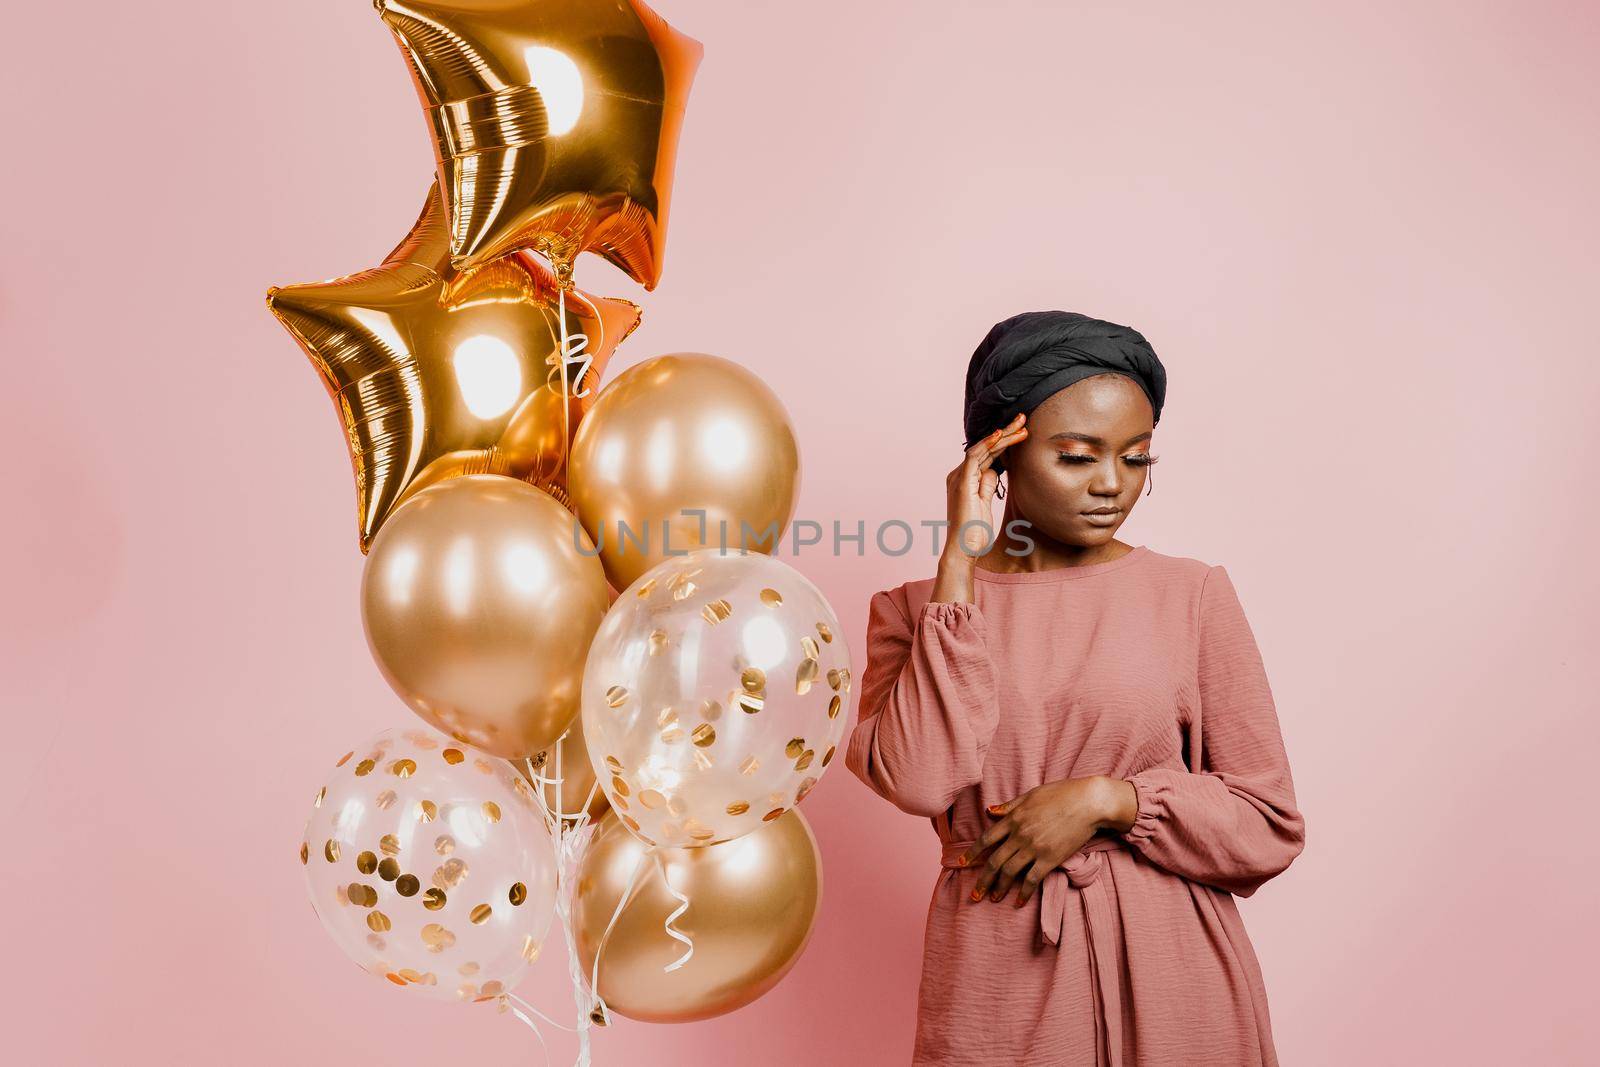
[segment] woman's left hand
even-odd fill
[[[1125,829],[1133,820],[1127,809],[1134,804],[1133,787],[1129,782],[1103,775],[1045,783],[1007,802],[986,809],[997,820],[961,857],[960,866],[970,866],[986,851],[990,851],[970,899],[980,901],[986,893],[996,902],[1003,900],[1014,884],[1018,884],[1017,907],[1021,907],[1037,890],[1045,875],[1083,847],[1100,828]]]

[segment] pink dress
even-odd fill
[[[1276,1059],[1262,974],[1235,903],[1290,865],[1303,848],[1304,832],[1273,700],[1255,639],[1225,568],[1140,547],[1111,562],[1032,573],[975,572],[975,603],[929,603],[933,578],[912,582],[872,596],[858,722],[849,741],[847,764],[867,785],[906,812],[929,818],[945,848],[927,919],[914,1056],[916,1065],[1275,1065]],[[955,868],[955,858],[994,820],[984,810],[1046,782],[1100,774],[1131,779],[1137,796],[1137,821],[1127,833],[1104,831],[1047,876],[1028,906],[969,900],[979,870]]]

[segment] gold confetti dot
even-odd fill
[[[458,974],[464,977],[469,977],[478,973],[481,969],[480,964],[475,961],[467,961],[458,968]]]
[[[770,822],[782,816],[785,812],[785,808],[779,807],[767,812],[763,817],[763,822]]]
[[[687,805],[681,796],[675,794],[667,797],[667,809],[670,814],[680,817],[684,815],[687,810]]]
[[[377,868],[377,859],[374,853],[370,851],[363,851],[358,856],[356,860],[357,869],[364,874],[372,874]]]
[[[607,767],[614,775],[620,775],[623,769],[623,767],[619,759],[613,755],[607,755],[604,760]]]
[[[699,709],[700,717],[709,722],[716,722],[722,714],[723,708],[721,703],[713,699],[705,699]]]
[[[446,893],[441,889],[435,887],[428,890],[424,893],[422,903],[426,910],[437,911],[445,907],[447,900]]]
[[[388,932],[392,925],[389,919],[383,912],[374,910],[367,915],[366,923],[373,932],[380,933]]]
[[[455,847],[455,842],[453,837],[447,834],[436,838],[434,845],[434,849],[437,854],[443,856],[449,856]]]
[[[537,960],[542,948],[541,942],[531,935],[526,935],[521,951],[522,956],[526,962],[533,962]]]
[[[691,736],[693,744],[701,748],[709,747],[716,741],[716,733],[714,727],[709,723],[700,723],[693,731]]]
[[[415,895],[420,887],[420,881],[415,875],[405,874],[396,879],[395,886],[396,892],[402,897],[408,898]]]
[[[663,743],[671,744],[681,742],[686,735],[680,727],[674,726],[662,731],[660,736]]]
[[[379,863],[377,871],[379,877],[386,881],[393,881],[400,875],[400,867],[398,861],[392,857],[386,857]]]
[[[408,737],[419,750],[426,751],[431,751],[439,747],[438,742],[432,738],[420,733],[408,735]]]
[[[652,631],[648,639],[648,654],[652,656],[659,654],[667,648],[668,636],[666,631],[658,628]]]
[[[482,812],[484,816],[491,824],[498,823],[503,815],[500,808],[494,801],[485,801],[482,805]]]
[[[335,767],[341,767],[353,757],[354,753],[352,750],[343,755],[336,763]]]
[[[449,765],[458,765],[465,759],[465,755],[461,750],[452,747],[443,749],[442,755],[445,761]]]
[[[438,810],[436,803],[430,800],[422,800],[417,803],[416,814],[417,820],[424,823],[433,821],[437,818]]]
[[[760,762],[753,754],[745,758],[741,763],[739,769],[741,774],[748,776],[752,775],[760,768]]]
[[[354,770],[354,774],[359,777],[369,774],[375,767],[375,761],[371,759],[364,759],[357,764]]]
[[[503,982],[492,980],[484,983],[480,991],[483,998],[492,998],[502,995],[504,991]]]
[[[777,590],[769,587],[761,589],[760,598],[763,604],[769,607],[774,607],[781,606],[782,602],[782,596]]]
[[[513,906],[519,906],[524,903],[527,897],[527,888],[522,882],[516,882],[510,888],[508,895],[508,899]]]
[[[691,838],[699,842],[704,843],[710,842],[717,836],[715,832],[707,828],[694,829],[690,831]]]
[[[416,771],[416,763],[407,757],[393,761],[389,768],[390,773],[402,779],[410,777]]]
[[[830,687],[835,690],[839,689],[842,681],[842,677],[838,668],[831,668],[827,673],[827,681]]]
[[[300,849],[300,858],[303,865],[308,863],[309,853],[309,848],[308,843],[303,842]]]
[[[747,693],[760,695],[764,693],[766,681],[765,672],[755,667],[747,667],[741,673],[740,680],[742,686]]]
[[[801,783],[797,791],[794,803],[798,805],[812,789],[819,780],[815,777],[807,777]]]
[[[663,806],[665,799],[663,794],[656,790],[652,789],[645,789],[639,793],[638,800],[647,808],[653,809]]]
[[[400,842],[396,836],[392,834],[385,834],[380,840],[380,849],[385,855],[392,856],[398,855],[401,850]]]
[[[445,890],[452,890],[464,879],[468,872],[467,864],[459,858],[452,858],[439,866],[435,871],[431,879],[432,884],[438,888]]]
[[[326,785],[319,790],[319,791],[314,801],[314,808],[320,808],[327,792]]]
[[[640,830],[640,824],[635,820],[625,813],[620,816],[622,822],[631,830],[636,832]]]
[[[831,643],[833,636],[831,630],[826,623],[820,621],[815,624],[819,634],[825,643]]]
[[[738,695],[736,703],[745,714],[758,714],[764,706],[764,697],[756,694],[743,693]]]
[[[714,625],[728,618],[732,611],[732,605],[725,599],[719,599],[708,603],[702,609],[702,615],[708,624]]]
[[[470,914],[470,921],[475,925],[481,925],[489,920],[492,915],[492,907],[485,902],[474,907]]]
[[[479,773],[488,776],[492,776],[494,772],[493,765],[486,759],[479,758],[474,761],[474,768]]]
[[[690,579],[690,575],[699,571],[699,570],[677,574],[669,583],[669,589],[675,601],[681,601],[692,595],[697,587],[695,583]]]
[[[809,768],[815,756],[814,750],[806,749],[796,762],[794,770],[798,771],[803,771]]]
[[[728,805],[726,809],[727,814],[731,816],[738,816],[749,812],[749,804],[742,801],[738,801]]]
[[[606,690],[606,701],[609,707],[616,708],[626,703],[629,697],[629,692],[625,687],[618,685],[613,685]]]
[[[812,658],[804,658],[797,667],[795,690],[798,696],[808,693],[817,678],[819,667],[818,661]]]
[[[324,854],[327,861],[331,863],[337,862],[340,856],[340,845],[336,840],[330,839],[325,842]]]
[[[384,790],[375,799],[375,803],[380,810],[387,810],[393,806],[397,799],[397,795],[394,790]]]
[[[828,718],[833,719],[837,717],[842,707],[842,701],[840,696],[836,694],[830,699],[827,711]]]
[[[705,750],[697,748],[693,750],[693,758],[696,768],[702,770],[710,770],[714,765],[714,763]]]
[[[430,953],[440,953],[453,946],[456,941],[455,935],[440,923],[430,923],[424,925],[420,931],[420,937]]]
[[[836,746],[830,746],[825,753],[820,764],[825,769],[831,761],[835,753]]]
[[[820,657],[820,647],[815,639],[808,635],[801,637],[801,643],[805,658],[817,661]]]
[[[611,805],[619,811],[626,811],[629,806],[628,801],[623,797],[619,795],[612,795],[610,798]]]
[[[612,782],[612,789],[615,794],[619,796],[626,797],[630,795],[630,790],[626,781],[619,775],[614,775]]]
[[[345,889],[345,897],[351,905],[366,907],[370,907],[376,904],[377,900],[376,892],[372,887],[352,881]]]
[[[787,744],[785,748],[785,754],[788,758],[793,759],[799,758],[805,750],[804,738],[797,737],[791,739]]]
[[[641,599],[648,597],[650,593],[654,591],[658,579],[653,578],[643,583],[636,592],[636,596]]]

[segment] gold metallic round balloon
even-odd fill
[[[380,15],[393,31],[410,65],[432,134],[438,172],[450,214],[453,253],[459,266],[478,266],[518,249],[531,248],[548,256],[565,282],[579,252],[592,250],[606,257],[648,289],[659,281],[676,153],[690,86],[703,52],[700,43],[675,30],[641,0],[375,0]]]
[[[732,360],[697,352],[657,356],[626,370],[605,386],[575,435],[569,459],[567,486],[574,506],[601,555],[610,582],[621,591],[662,559],[705,546],[772,553],[792,516],[799,488],[800,456],[794,427],[780,399],[758,376]],[[704,518],[684,510],[704,510]]]
[[[718,1016],[749,1004],[775,987],[799,959],[812,933],[822,893],[821,857],[811,830],[799,811],[794,810],[735,840],[695,849],[661,849],[662,865],[674,888],[691,902],[673,926],[693,940],[693,955],[679,970],[664,970],[683,955],[685,946],[665,932],[664,923],[679,904],[668,891],[645,845],[609,814],[600,824],[580,863],[573,916],[574,936],[585,974],[591,974],[599,952],[598,990],[611,1011],[646,1022],[689,1022]],[[602,936],[637,864],[640,882],[602,947]]]
[[[388,684],[426,721],[455,738],[506,759],[527,757],[551,746],[576,718],[587,650],[609,603],[603,571],[574,515],[546,493],[520,481],[496,475],[467,475],[424,489],[396,510],[378,533],[367,559],[362,585],[362,617],[371,650]]]

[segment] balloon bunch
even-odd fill
[[[438,171],[419,220],[380,266],[341,279],[271,289],[267,304],[309,356],[335,402],[355,472],[364,629],[382,677],[427,725],[383,732],[340,758],[316,798],[300,851],[314,908],[340,949],[368,971],[423,995],[493,1003],[525,1020],[553,1021],[513,993],[559,919],[578,1011],[581,1063],[588,1062],[587,1027],[614,1012],[646,1021],[689,1021],[728,1012],[766,993],[793,965],[809,940],[821,893],[820,855],[798,807],[835,757],[851,688],[850,658],[829,603],[805,577],[769,555],[792,517],[801,468],[793,425],[775,393],[739,363],[693,352],[649,358],[599,388],[608,361],[641,320],[636,305],[579,291],[571,278],[580,252],[601,254],[649,290],[659,282],[678,133],[701,48],[637,0],[377,0],[410,66],[433,136]]]

